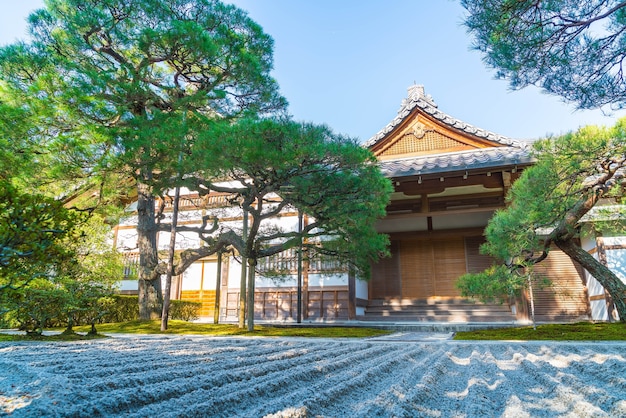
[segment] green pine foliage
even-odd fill
[[[43,172],[49,181],[48,190],[55,189],[80,209],[110,208],[137,199],[139,216],[140,290],[144,319],[150,315],[149,306],[159,304],[160,294],[154,206],[156,199],[168,189],[174,187],[179,173],[189,172],[187,158],[199,134],[211,129],[213,120],[228,120],[242,116],[284,111],[287,102],[279,95],[276,81],[271,77],[273,41],[243,10],[216,0],[86,0],[52,0],[29,17],[30,40],[0,48],[0,101],[13,109],[20,108],[30,119],[28,137],[33,139],[45,157]]]
[[[593,274],[614,299],[621,318],[625,318],[626,285],[607,268],[580,248],[579,238],[582,225],[593,209],[602,208],[602,204],[622,203],[624,187],[624,170],[626,163],[626,119],[622,119],[612,128],[586,127],[560,137],[537,141],[534,145],[535,165],[525,170],[512,187],[507,197],[507,207],[496,212],[485,230],[486,241],[480,252],[493,256],[505,266],[494,267],[483,273],[463,277],[460,282],[461,291],[467,295],[477,295],[488,299],[498,294],[507,295],[524,286],[524,280],[515,280],[514,275],[529,269],[549,256],[551,246],[555,245]],[[586,221],[599,220],[593,225],[601,230],[607,228],[615,233],[623,233],[626,227],[623,214],[612,212],[611,217],[600,212]]]
[[[232,202],[238,202],[251,216],[250,232],[245,243],[240,237],[216,236],[215,241],[227,242],[247,257],[258,259],[298,246],[302,237],[310,257],[320,256],[333,257],[353,269],[361,278],[369,278],[370,263],[387,254],[388,237],[375,231],[375,222],[384,216],[391,189],[390,181],[382,175],[372,154],[354,139],[335,134],[328,127],[279,119],[250,120],[227,125],[209,132],[198,141],[194,155],[198,162],[197,176],[187,176],[190,188],[207,192],[211,190],[232,193]],[[267,226],[268,221],[290,207],[310,217],[301,237],[293,231],[274,230]],[[233,182],[231,187],[212,179]]]
[[[553,0],[549,1],[513,0],[461,0],[468,13],[465,22],[469,32],[474,36],[474,47],[483,53],[486,64],[496,70],[496,76],[508,80],[511,87],[517,89],[530,85],[539,86],[549,93],[557,95],[583,109],[596,108],[608,105],[618,108],[626,107],[626,82],[622,68],[623,61],[626,56],[626,38],[622,35],[626,25],[626,4],[618,0]]]

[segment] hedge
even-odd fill
[[[37,317],[43,319],[36,325],[46,328],[64,326],[68,326],[68,318],[61,315],[57,305],[54,301],[50,300],[43,301],[30,297],[27,302],[38,302],[36,303],[22,303],[18,310],[13,310],[0,314],[0,328],[17,328],[25,325],[33,314],[37,313]],[[112,295],[111,297],[103,298],[98,309],[101,313],[98,317],[97,323],[116,322],[127,322],[139,319],[138,296],[126,295]],[[171,300],[169,319],[189,321],[198,320],[201,303],[188,301]],[[78,313],[74,317],[74,325],[91,325],[91,319],[84,314]],[[31,296],[38,296],[35,291]]]

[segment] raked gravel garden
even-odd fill
[[[474,342],[398,339],[389,336],[364,339],[273,338],[215,337],[181,335],[119,335],[112,338],[70,342],[0,342],[0,416],[23,417],[428,417],[626,417],[626,342]]]

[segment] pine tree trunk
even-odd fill
[[[621,321],[626,323],[626,285],[606,266],[601,263],[578,245],[572,240],[555,240],[554,243],[571,258],[576,261],[592,275],[605,289],[612,297]]]
[[[238,326],[241,330],[245,327],[246,309],[246,295],[247,261],[244,253],[242,251],[241,258],[241,267],[240,290],[239,305]],[[242,237],[244,244],[247,240],[248,226],[248,213],[244,208],[243,215],[243,224]]]
[[[153,278],[153,273],[158,263],[155,217],[155,198],[149,186],[138,179],[137,189],[138,191],[138,199],[137,203],[138,219],[137,226],[139,257],[138,289],[139,293],[139,316],[140,320],[158,319],[160,312],[159,312],[162,298],[160,276]]]
[[[256,258],[248,258],[248,273],[247,296],[248,294],[247,303],[247,309],[248,313],[247,322],[247,330],[250,332],[254,331],[254,317],[255,309],[254,305],[255,289],[255,272],[257,263]]]
[[[169,313],[171,296],[171,285],[174,268],[174,261],[176,241],[176,231],[178,219],[180,192],[180,188],[178,185],[175,189],[175,195],[173,201],[173,207],[170,232],[170,240],[168,254],[168,268],[166,276],[165,289],[163,296],[163,304],[161,316],[161,331],[166,331],[168,328]]]
[[[214,324],[218,324],[219,322],[220,301],[221,297],[222,268],[222,262],[223,254],[220,250],[217,257],[217,270],[216,287],[215,294],[214,317]]]

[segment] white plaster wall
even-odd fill
[[[119,225],[122,226],[133,226],[137,225],[138,221],[138,216],[136,215],[132,215],[121,219]],[[132,204],[132,209],[126,209],[132,211],[136,210],[137,203],[136,202]]]
[[[442,216],[438,215],[433,217],[432,222],[434,230],[441,230],[463,228],[484,227],[493,216],[493,212],[478,212],[476,213],[468,213],[460,215],[458,214],[444,215]]]
[[[365,299],[369,299],[368,291],[369,287],[368,285],[368,281],[357,279],[355,282],[355,294],[356,298]],[[357,306],[356,309],[356,315],[365,315],[365,307]]]
[[[119,290],[122,291],[138,291],[138,281],[136,280],[121,280],[119,286]]]
[[[348,286],[348,274],[344,273],[328,275],[309,273],[309,287],[316,287],[343,286]],[[255,287],[297,287],[297,274],[280,277],[267,277],[257,274],[255,278]],[[239,289],[240,285],[241,269],[241,265],[236,261],[231,259],[229,266],[229,289]]]
[[[368,291],[369,287],[368,284],[369,282],[365,280],[358,279],[356,280],[355,281],[355,294],[356,298],[367,299],[369,298]]]
[[[603,287],[586,269],[584,272],[587,282],[587,291],[591,312],[591,316],[593,320],[608,320],[608,315],[606,307],[606,302],[604,299],[598,300],[591,300],[592,297],[597,296],[604,296],[605,292]],[[592,253],[593,257],[597,259],[598,257],[596,252],[594,251],[596,247],[596,240],[592,230],[585,229],[581,238],[581,247],[586,251]]]
[[[309,274],[309,287],[316,286],[322,287],[335,286],[344,286],[348,284],[348,273],[340,273],[338,274],[327,275],[317,274]]]
[[[610,250],[606,250],[607,262],[609,268],[621,279],[623,283],[626,283],[626,249],[614,249]]]
[[[604,300],[598,300],[590,301],[591,315],[593,320],[603,321],[607,321],[609,318],[606,305],[606,301]]]
[[[596,248],[596,244],[595,237],[588,234],[584,234],[581,238],[581,246],[585,251],[589,252],[595,248]]]
[[[217,261],[212,261],[208,262],[204,262],[204,271],[203,290],[215,290],[217,283]]]
[[[267,277],[257,274],[255,286],[258,287],[297,287],[297,275],[291,275],[284,277]]]
[[[587,283],[587,287],[589,296],[591,297],[593,296],[604,295],[604,289],[603,287],[593,276],[589,275]]]
[[[117,232],[117,236],[116,247],[118,250],[127,251],[137,248],[137,233],[136,229],[119,229]]]
[[[230,257],[228,271],[228,289],[240,289],[241,266],[240,262],[236,259],[234,257]]]
[[[606,302],[604,298],[600,300],[590,300],[591,316],[593,320],[609,320],[608,313],[606,307]],[[605,293],[603,286],[592,276],[586,272],[587,276],[587,285],[589,299],[590,297],[604,295]]]
[[[603,238],[605,246],[606,245],[626,245],[626,236],[614,236],[612,237],[605,237]]]
[[[202,217],[202,210],[180,210],[178,214],[178,222],[188,221],[195,220],[200,220]],[[173,212],[163,212],[163,219],[160,221],[163,223],[167,223],[167,224],[171,223]]]
[[[177,232],[176,235],[175,248],[178,249],[196,248],[201,246],[201,241],[196,233],[192,232]],[[171,236],[170,232],[159,232],[158,237],[158,246],[159,250],[165,250],[169,248],[170,236]]]
[[[194,263],[188,267],[183,274],[183,278],[181,288],[181,290],[199,290],[202,279],[202,263]]]

